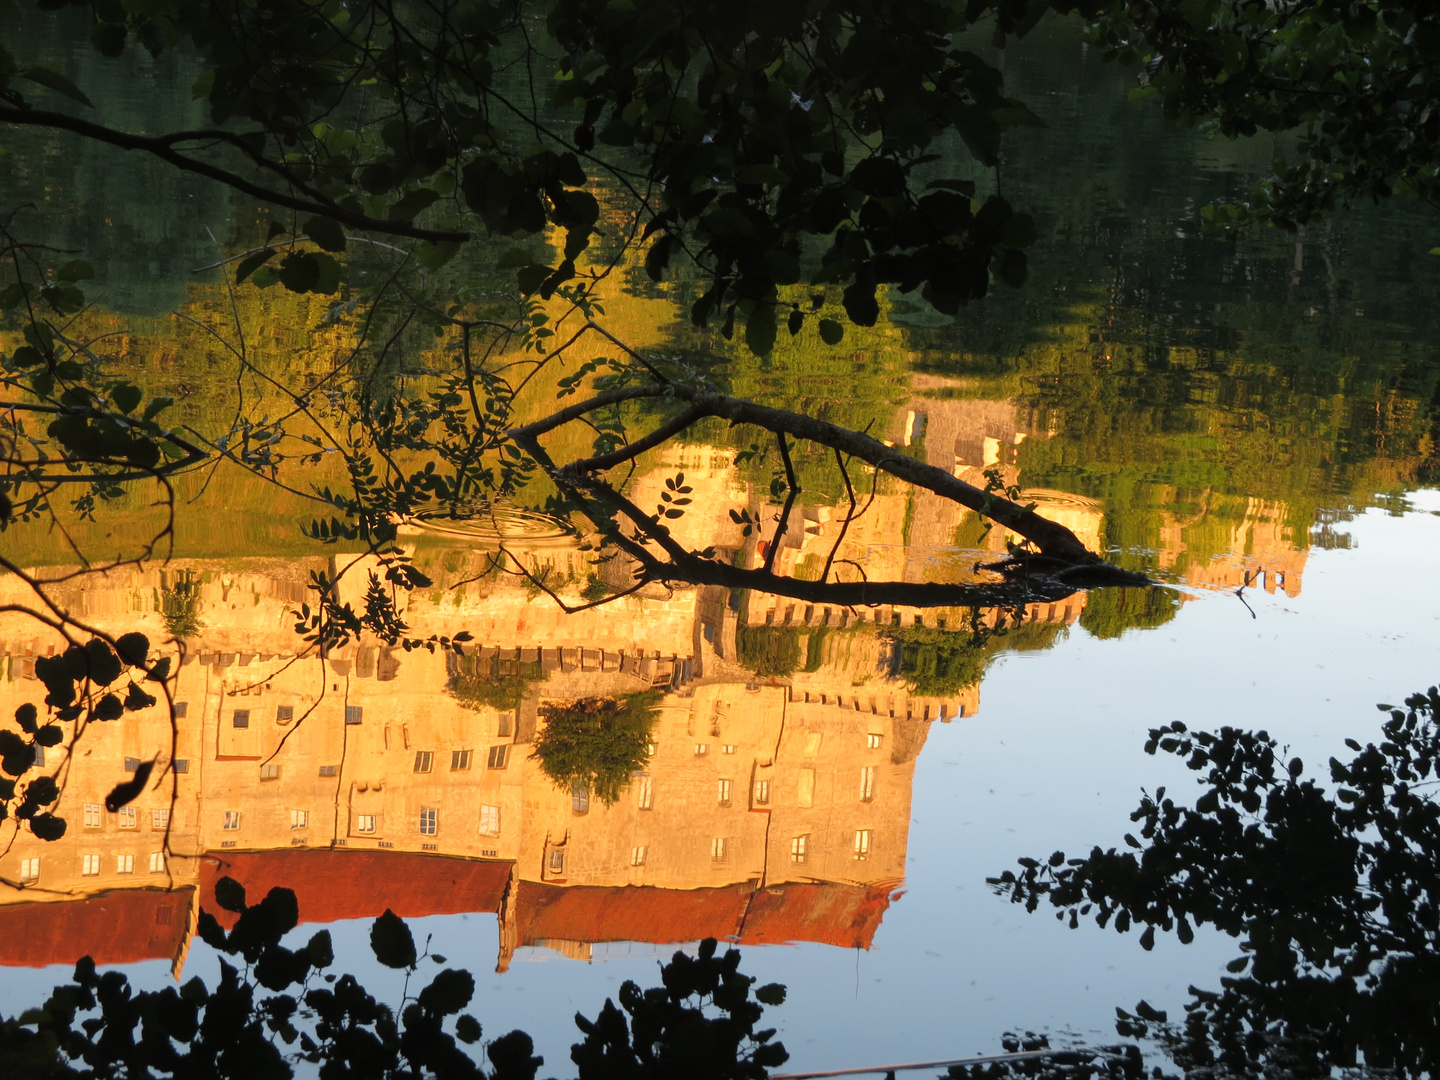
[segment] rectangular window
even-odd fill
[[[133,829],[137,827],[137,817],[136,808],[132,805],[128,805],[120,808],[117,812],[117,818],[118,826],[123,829]]]
[[[438,833],[438,811],[434,808],[422,808],[420,812],[419,825],[419,831],[422,835],[433,836]]]
[[[809,835],[805,834],[792,838],[790,850],[791,861],[795,863],[804,863],[807,859]]]
[[[590,793],[588,784],[578,780],[572,783],[572,812],[578,814],[588,814]]]
[[[179,774],[188,773],[188,759],[174,759],[172,763],[172,769],[174,773]]]
[[[814,803],[815,781],[815,769],[807,767],[799,770],[797,776],[797,805],[803,808],[813,807]]]
[[[487,767],[491,769],[502,769],[506,767],[508,756],[508,744],[496,744],[489,748],[487,759]]]
[[[507,711],[499,714],[497,724],[497,737],[512,737],[514,730],[514,726],[513,713]]]
[[[321,765],[319,768],[319,777],[333,777],[337,776],[338,768],[336,765]]]
[[[712,838],[711,847],[711,854],[712,860],[718,862],[726,859],[728,845],[727,838],[721,837]]]
[[[855,860],[864,860],[868,858],[871,845],[871,830],[857,830],[854,841],[853,856]]]
[[[709,744],[695,744],[694,751],[696,757],[708,756],[709,751]]]
[[[647,774],[642,774],[637,780],[636,784],[638,809],[649,810],[653,808],[653,778]]]
[[[134,854],[119,854],[117,858],[116,872],[120,874],[129,874],[133,873],[134,867]]]
[[[123,769],[127,772],[133,773],[138,770],[140,762],[138,758],[130,757],[123,758]]]
[[[472,755],[473,751],[468,750],[456,750],[452,751],[451,763],[451,771],[468,771],[471,767]]]
[[[232,831],[240,829],[241,816],[241,812],[230,810],[224,812],[223,825],[223,829]]]
[[[418,773],[428,773],[432,771],[434,754],[430,751],[417,751],[414,759],[413,772]]]
[[[720,806],[727,806],[731,805],[732,793],[732,781],[729,779],[720,779],[718,782],[717,801]]]
[[[188,702],[180,701],[173,704],[173,714],[175,718],[180,719],[186,718],[188,711]]]
[[[33,763],[35,767],[43,768],[46,764],[45,753],[45,748],[37,744],[33,746]]]
[[[565,854],[564,850],[559,848],[550,850],[548,858],[548,869],[550,873],[555,874],[564,873]]]
[[[249,709],[245,710],[234,710],[232,717],[232,726],[237,729],[244,729],[249,727]]]
[[[372,833],[376,832],[376,819],[375,815],[356,815],[355,831],[359,833]]]
[[[722,744],[722,753],[728,755],[732,755],[736,752],[736,748],[735,744]]]
[[[22,859],[21,866],[20,883],[25,884],[34,884],[39,880],[40,872],[40,857],[31,857]]]
[[[97,876],[100,872],[100,860],[101,858],[99,854],[88,854],[83,856],[82,861],[82,875],[87,876]]]
[[[102,807],[100,803],[84,803],[84,825],[88,828],[98,828],[102,826],[102,817],[101,815]]]
[[[645,866],[648,850],[648,846],[637,846],[632,848],[631,865],[635,867]]]
[[[363,708],[360,706],[346,705],[344,711],[345,723],[348,725],[357,725],[362,723],[363,719]]]
[[[869,802],[874,800],[876,766],[866,766],[861,768],[860,787],[860,801]]]
[[[501,829],[501,814],[499,806],[482,804],[480,808],[479,830],[482,835],[493,836],[499,836]]]
[[[151,825],[153,830],[163,830],[168,827],[170,815],[170,810],[167,808],[156,808],[151,810]]]
[[[276,722],[282,724],[288,724],[293,720],[294,716],[293,706],[287,705],[279,705],[276,710]]]
[[[265,763],[260,768],[260,779],[263,781],[277,780],[280,776],[280,765],[277,763]]]
[[[290,826],[291,830],[304,829],[308,827],[308,810],[291,810],[290,815]]]
[[[156,851],[149,854],[149,873],[165,873],[165,857],[163,851]]]
[[[882,735],[877,733],[871,733],[867,735],[867,749],[879,749],[882,743]]]
[[[767,778],[762,780],[756,780],[754,784],[754,798],[753,800],[755,805],[768,805],[770,801],[770,782]]]

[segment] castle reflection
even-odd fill
[[[456,696],[457,657],[360,641],[322,657],[303,653],[291,613],[306,597],[311,571],[335,573],[353,559],[193,561],[160,569],[123,570],[56,595],[78,618],[116,634],[139,628],[157,643],[177,634],[186,643],[174,686],[175,730],[163,705],[86,728],[74,742],[48,751],[44,769],[60,781],[67,835],[49,844],[19,830],[0,863],[0,964],[66,964],[87,953],[103,964],[164,957],[181,969],[202,907],[215,914],[214,883],[231,875],[255,898],[277,884],[296,890],[303,921],[490,911],[497,916],[500,970],[529,946],[587,959],[596,945],[615,942],[680,943],[710,936],[753,943],[808,941],[866,949],[903,883],[914,767],[931,724],[975,715],[980,686],[920,695],[902,677],[892,627],[962,628],[973,614],[959,609],[832,608],[705,589],[653,589],[571,615],[517,579],[484,573],[486,544],[416,528],[406,538],[435,589],[409,599],[404,615],[416,636],[470,630],[482,667],[532,675],[508,708]],[[611,807],[550,781],[531,754],[545,701],[662,691],[648,763]],[[881,490],[870,512],[851,524],[836,554],[878,579],[960,580],[980,550],[1003,551],[1004,536],[979,534],[964,554],[965,512],[928,494]],[[922,442],[925,456],[972,481],[992,467],[1014,481],[1013,450],[1025,437],[1004,402],[918,401],[896,421],[895,442]],[[757,537],[743,537],[729,510],[757,505],[720,449],[678,445],[634,481],[631,497],[642,505],[680,467],[696,491],[693,509],[672,528],[681,543],[754,557]],[[1197,585],[1234,588],[1261,570],[1293,596],[1306,555],[1282,541],[1283,508],[1264,504],[1232,513],[1226,557],[1186,564],[1184,521],[1173,522],[1160,563]],[[44,698],[33,661],[58,647],[22,614],[0,615],[0,717]],[[841,514],[823,505],[799,508],[780,543],[776,570],[807,576],[837,540]],[[594,586],[586,554],[564,539],[518,539],[515,550],[573,599]],[[1094,547],[1102,547],[1103,507],[1061,492],[1025,492]],[[762,679],[740,653],[746,629],[783,631],[800,662]],[[119,814],[105,811],[103,797],[118,780],[158,753],[164,778]],[[1065,627],[1081,617],[1085,594],[1024,610],[1019,621]],[[359,599],[366,580],[364,559],[341,580],[341,599]],[[617,560],[603,572],[616,588],[625,572]],[[19,598],[19,583],[3,580],[0,600]]]
[[[874,650],[843,657],[843,667],[807,674],[808,686],[758,685],[725,661],[723,644],[699,656],[675,648],[705,634],[679,630],[678,600],[635,599],[577,617],[567,644],[480,649],[479,658],[529,666],[541,673],[514,710],[473,704],[449,693],[456,657],[357,644],[323,658],[297,656],[287,614],[296,582],[242,569],[214,572],[202,589],[214,622],[191,644],[175,685],[176,741],[163,705],[87,729],[69,754],[53,749],[44,765],[63,781],[67,836],[47,844],[23,832],[0,864],[0,875],[24,888],[5,893],[0,958],[11,964],[65,963],[86,952],[105,963],[166,956],[182,963],[197,914],[222,874],[237,878],[256,897],[275,884],[295,889],[305,921],[374,916],[388,907],[403,915],[487,911],[499,915],[501,969],[519,946],[544,945],[578,956],[598,941],[681,942],[711,936],[754,942],[805,940],[866,947],[903,876],[912,773],[930,718],[973,712],[977,700],[930,701],[854,688],[856,663],[884,661]],[[530,754],[543,701],[663,689],[649,763],[609,808],[551,782]],[[173,766],[163,782],[117,814],[104,810],[103,797],[120,776],[156,754]],[[159,588],[158,574],[135,574],[122,590],[86,595],[124,625],[145,621],[144,600]],[[13,650],[1,705],[7,713],[45,693],[32,674],[36,642]],[[512,587],[489,597],[529,611],[531,599]],[[827,673],[838,685],[819,690]]]

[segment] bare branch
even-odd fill
[[[849,524],[857,517],[855,492],[842,456],[838,449],[834,451],[837,464],[845,484],[849,502],[849,510],[839,529],[836,539],[829,553],[820,578],[822,582],[827,580],[836,556],[848,530]],[[871,497],[866,509],[873,503],[879,475],[878,471],[872,473],[872,488]]]
[[[648,435],[610,453],[576,461],[566,466],[567,470],[576,473],[585,473],[605,470],[633,459],[648,450],[659,445],[683,431],[705,415],[704,411],[695,406],[691,407],[658,427]]]
[[[609,391],[561,410],[541,420],[511,430],[507,433],[513,441],[525,443],[533,442],[537,437],[599,408],[637,398],[666,396],[668,388],[663,386],[639,385]]]
[[[18,126],[47,128],[67,131],[126,150],[143,150],[182,170],[198,174],[256,198],[303,213],[316,214],[357,229],[407,237],[437,243],[469,240],[470,233],[435,231],[414,226],[408,222],[374,218],[345,208],[323,197],[301,198],[254,183],[237,174],[179,152],[171,144],[175,136],[154,137],[132,134],[59,112],[0,106],[0,122]]]
[[[587,327],[596,331],[606,338],[649,371],[651,375],[663,384],[668,384],[669,380],[655,368],[640,354],[618,339],[608,331],[592,320],[587,320]]]
[[[786,439],[783,432],[776,431],[776,437],[786,474],[788,495],[780,516],[777,527],[765,557],[763,569],[767,573],[771,572],[782,540],[788,527],[788,521],[795,501],[801,490],[795,475]]]
[[[568,604],[544,582],[543,578],[537,576],[524,565],[523,561],[502,545],[499,550],[515,563],[518,568],[518,573],[546,594],[567,614],[573,614],[608,604],[633,594],[652,582],[644,576],[629,588],[594,601],[585,603],[577,606]],[[503,572],[515,574],[517,571],[508,571],[501,567]]]
[[[1036,544],[1042,554],[1073,564],[1105,562],[1097,555],[1089,551],[1071,530],[1007,499],[968,484],[945,471],[901,453],[870,436],[805,415],[723,395],[707,389],[676,383],[630,387],[604,394],[561,411],[545,419],[509,432],[516,441],[538,446],[534,438],[605,404],[646,396],[673,396],[691,402],[701,415],[711,415],[764,428],[774,433],[813,442],[859,459],[902,480],[934,492],[987,517]],[[541,466],[553,470],[547,456]],[[1136,585],[1147,579],[1134,575]]]

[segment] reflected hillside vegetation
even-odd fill
[[[1397,200],[1267,233],[1203,234],[1201,206],[1248,203],[1292,138],[1184,133],[1130,98],[1133,72],[1100,65],[1100,34],[1147,33],[1145,4],[1077,15],[922,3],[792,9],[559,0],[544,21],[529,6],[98,4],[7,8],[0,208],[0,446],[9,464],[0,495],[0,965],[38,969],[88,956],[40,1011],[0,1023],[0,1070],[254,1071],[535,1078],[541,1063],[523,1031],[482,1042],[471,972],[445,968],[393,1008],[337,967],[327,927],[364,918],[377,963],[417,977],[426,957],[402,919],[475,914],[502,974],[524,959],[563,958],[567,979],[638,944],[669,955],[662,989],[625,988],[580,1026],[580,1076],[765,1076],[787,1053],[758,1022],[785,990],[741,975],[730,943],[854,950],[855,973],[910,885],[916,851],[958,865],[959,828],[920,843],[914,778],[932,735],[974,736],[989,672],[1084,637],[1136,653],[1206,592],[1278,594],[1300,609],[1312,551],[1348,548],[1347,520],[1435,481],[1440,398],[1434,261]],[[1024,860],[991,884],[1026,908],[1189,942],[1203,925],[1238,938],[1244,954],[1175,1021],[1144,1002],[1120,1012],[1121,1038],[1156,1041],[1189,1077],[1310,1077],[1361,1066],[1421,1077],[1436,1067],[1434,692],[1413,698],[1322,787],[1264,731],[1156,729],[1148,744],[1204,775],[1194,808],[1146,793],[1128,848]],[[1029,1031],[1003,1044],[1037,1057],[951,1069],[950,1078],[1143,1076],[1136,1046],[1056,1050]],[[207,128],[167,149],[241,169],[226,187],[121,139]],[[151,993],[95,966],[147,961],[190,981]],[[1405,99],[1372,134],[1425,125],[1432,109]],[[209,987],[195,979],[195,943],[233,961]],[[1425,28],[1395,38],[1397,8],[1375,32],[1398,51],[1432,46]],[[1149,66],[1156,95],[1205,65]],[[447,23],[444,52],[411,46],[432,19]],[[111,128],[110,147],[84,135],[77,121]],[[1337,13],[1332,37],[1373,12]]]

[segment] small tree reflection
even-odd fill
[[[588,811],[590,797],[612,806],[629,785],[633,773],[644,769],[648,761],[650,739],[661,695],[653,690],[611,698],[590,697],[562,703],[543,703],[538,710],[544,722],[532,754],[547,776],[559,786],[570,789],[579,813],[579,792],[585,791],[584,805]]]

